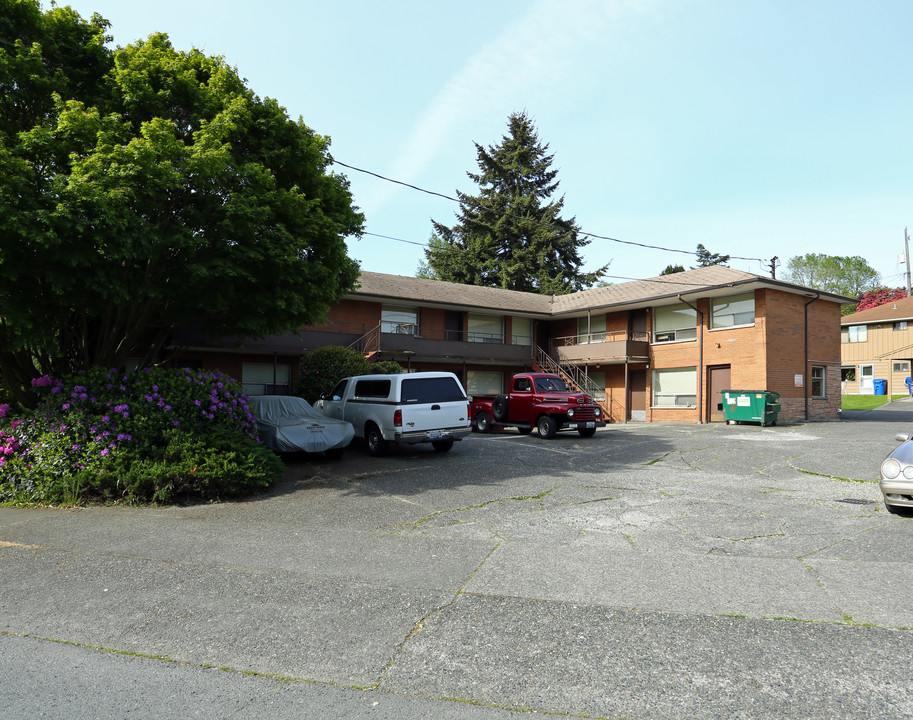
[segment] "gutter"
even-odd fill
[[[699,424],[704,424],[703,414],[704,410],[703,399],[703,380],[704,376],[703,359],[704,326],[703,324],[704,316],[703,312],[689,302],[683,299],[682,294],[678,294],[677,298],[681,303],[685,304],[695,310],[699,318],[700,334],[698,351],[697,403]]]
[[[820,298],[821,293],[816,291],[815,297],[808,301],[804,307],[805,335],[804,346],[804,368],[803,372],[805,382],[804,393],[805,421],[808,422],[809,418],[809,396],[810,390],[809,365],[808,313],[808,309],[811,304]]]

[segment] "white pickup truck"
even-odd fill
[[[455,374],[446,372],[421,372],[348,377],[340,381],[331,392],[323,395],[313,406],[326,416],[347,421],[353,425],[356,436],[366,439],[369,454],[377,456],[385,454],[390,444],[406,444],[429,443],[439,452],[448,452],[455,442],[471,434],[471,425],[467,395]]]

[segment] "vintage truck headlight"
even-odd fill
[[[881,472],[884,477],[890,479],[896,478],[901,472],[901,466],[899,462],[893,458],[889,458],[884,461],[881,466]]]
[[[595,415],[596,417],[600,417],[602,413],[602,409],[598,407],[596,408],[595,409]]]
[[[575,412],[573,408],[569,409],[568,408],[567,415],[569,418],[573,418]]]

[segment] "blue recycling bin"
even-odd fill
[[[874,387],[874,395],[887,395],[887,381],[884,379],[876,379],[873,381]]]
[[[907,376],[905,379],[905,383],[908,389],[908,394],[913,397],[913,377]]]

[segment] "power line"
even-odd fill
[[[399,185],[427,194],[455,202],[460,203],[459,199],[445,194],[425,189],[415,185],[387,177],[375,172],[356,167],[333,159],[333,163],[349,169],[375,177],[384,181]],[[609,236],[588,232],[581,229],[579,234],[585,238],[594,238],[632,246],[663,251],[697,256],[697,252],[623,240]],[[730,255],[730,259],[753,261],[766,264],[769,260],[753,257],[745,257]],[[390,237],[386,238],[427,247],[423,244]],[[502,215],[527,220],[530,218],[522,218],[505,213]],[[363,233],[367,235],[374,235],[378,237],[387,237],[370,233]],[[556,227],[547,223],[539,223],[551,227]]]

